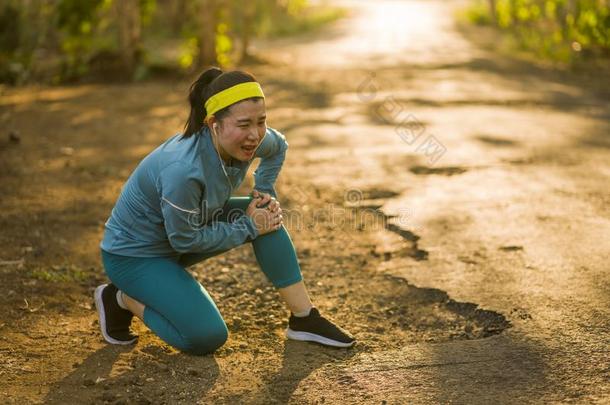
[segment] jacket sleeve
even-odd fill
[[[157,180],[157,190],[160,196],[160,204],[165,227],[169,242],[173,249],[180,253],[198,253],[227,250],[240,245],[250,239],[258,237],[258,232],[251,218],[246,215],[242,215],[232,223],[219,221],[203,224],[201,206],[204,188],[202,184],[189,174],[189,167],[177,162],[171,164],[162,170]]]
[[[254,173],[255,184],[254,189],[263,192],[268,193],[275,197],[277,197],[274,187],[275,183],[285,159],[286,152],[288,148],[288,144],[285,137],[278,131],[269,127],[261,144],[257,150],[255,156],[261,158],[261,162]]]

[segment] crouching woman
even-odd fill
[[[354,344],[354,338],[323,316],[312,304],[304,283],[293,244],[282,222],[282,209],[275,197],[274,184],[284,161],[287,145],[284,136],[267,126],[264,95],[260,85],[251,74],[240,71],[224,72],[217,68],[209,68],[192,84],[189,96],[191,110],[184,132],[171,137],[143,159],[128,179],[106,224],[101,249],[103,265],[111,283],[99,286],[94,294],[102,335],[107,342],[114,344],[131,344],[137,340],[130,327],[134,314],[161,339],[177,349],[194,354],[212,353],[224,344],[228,335],[227,327],[212,298],[187,269],[192,265],[246,243],[252,245],[260,269],[277,289],[290,312],[286,338],[339,347],[348,347]],[[249,197],[231,197],[232,192],[241,184],[254,157],[262,159],[254,175],[254,189]]]

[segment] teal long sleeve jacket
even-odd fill
[[[243,214],[233,222],[217,221],[218,216],[233,192],[242,182],[252,161],[244,162],[238,161],[223,170],[223,164],[212,142],[209,130],[205,128],[188,138],[182,139],[180,134],[173,136],[144,158],[127,180],[105,226],[104,236],[100,246],[105,251],[120,255],[138,257],[153,257],[174,256],[184,253],[203,253],[230,249],[258,237],[258,232],[251,218]],[[261,158],[260,164],[254,174],[255,189],[276,196],[274,186],[284,161],[288,145],[284,135],[269,127],[253,158]]]

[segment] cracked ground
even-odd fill
[[[4,293],[0,297],[0,395],[5,403],[490,403],[607,402],[610,395],[608,343],[610,338],[608,267],[610,225],[608,91],[603,75],[586,76],[560,72],[506,57],[490,47],[494,33],[466,30],[454,24],[452,7],[441,1],[346,2],[352,15],[320,33],[301,38],[257,43],[257,50],[273,63],[244,67],[259,77],[267,95],[269,125],[284,132],[291,147],[277,187],[306,282],[318,308],[356,335],[359,343],[351,350],[336,350],[283,339],[287,314],[276,293],[258,269],[249,245],[190,268],[215,300],[230,329],[230,341],[213,356],[195,357],[177,353],[136,322],[140,339],[136,347],[116,348],[102,343],[90,294],[105,279],[97,251],[104,224],[127,176],[144,155],[181,128],[186,116],[186,82],[165,81],[129,84],[2,89],[0,108],[2,127],[20,130],[21,143],[0,143],[0,247]],[[246,194],[253,183],[248,179],[239,192]]]

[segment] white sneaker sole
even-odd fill
[[[103,304],[102,299],[102,295],[103,289],[109,284],[102,284],[95,289],[94,296],[95,305],[99,316],[99,322],[100,328],[102,335],[106,342],[117,345],[128,345],[134,343],[137,339],[137,338],[127,341],[120,341],[113,338],[106,333],[106,324],[105,313]]]
[[[289,328],[287,328],[285,332],[287,338],[294,340],[303,341],[307,341],[319,343],[327,346],[340,347],[350,347],[356,342],[347,343],[341,342],[327,338],[322,336],[307,332],[298,331],[294,331]]]

